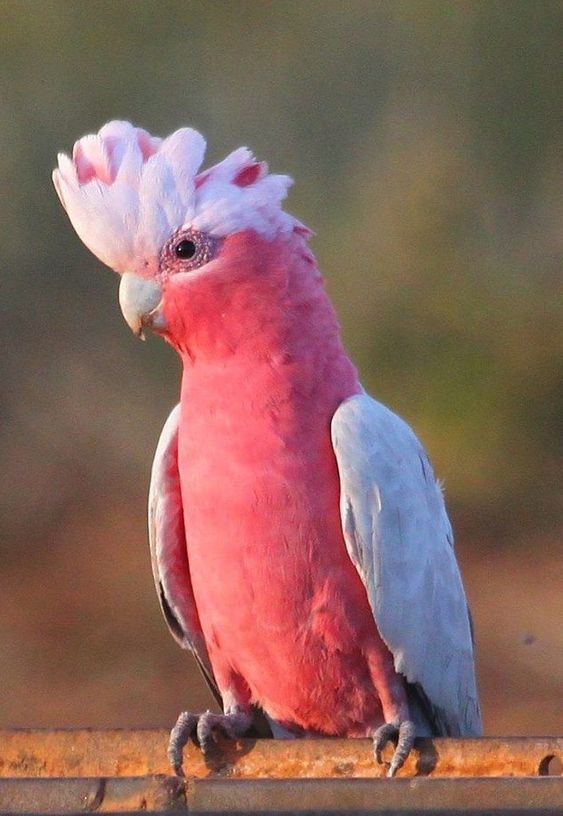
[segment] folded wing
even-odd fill
[[[192,589],[186,544],[178,462],[178,432],[180,409],[179,403],[171,412],[163,428],[156,451],[152,469],[149,493],[148,515],[149,537],[153,575],[162,611],[172,635],[183,648],[191,650],[217,702],[221,705],[221,698],[214,678],[201,627]]]
[[[481,733],[481,722],[474,671],[474,658],[470,617],[453,546],[453,538],[440,487],[437,483],[425,451],[408,425],[389,410],[364,393],[350,398],[339,406],[332,421],[332,437],[341,483],[341,516],[347,550],[364,583],[379,632],[393,655],[396,670],[405,676],[411,692],[425,711],[433,733],[447,735],[477,735]]]

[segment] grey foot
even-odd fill
[[[405,720],[400,723],[386,723],[378,728],[373,738],[374,748],[374,752],[378,763],[382,764],[381,751],[389,741],[396,741],[397,743],[390,765],[387,772],[387,777],[393,777],[398,770],[402,767],[408,756],[413,746],[415,737],[415,727],[413,722],[409,720]]]
[[[167,753],[170,762],[177,776],[184,776],[182,765],[183,763],[183,749],[185,745],[196,732],[199,715],[186,712],[182,712],[179,716],[170,734]]]
[[[178,776],[184,776],[183,767],[183,749],[190,738],[196,738],[204,755],[211,753],[216,746],[218,734],[222,734],[233,740],[244,735],[252,724],[252,713],[236,708],[224,714],[216,714],[210,711],[199,714],[184,712],[180,714],[170,734],[168,749],[168,757],[175,772]]]
[[[197,736],[202,752],[206,755],[214,749],[216,745],[218,735],[222,734],[228,738],[234,740],[244,735],[249,729],[252,724],[252,714],[241,710],[237,708],[224,714],[218,714],[208,711],[200,715],[197,726]]]

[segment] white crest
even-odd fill
[[[205,152],[206,143],[201,134],[190,128],[179,129],[164,140],[123,121],[112,121],[101,128],[98,134],[85,136],[74,145],[72,159],[61,153],[53,177],[57,193],[79,237],[99,259],[119,273],[156,274],[159,251],[171,234],[180,228],[190,227],[220,238],[247,229],[253,229],[267,239],[296,228],[308,232],[298,221],[280,208],[292,181],[288,176],[268,174],[267,165],[256,161],[247,147],[236,150],[215,166],[198,174]]]

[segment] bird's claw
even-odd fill
[[[388,741],[396,741],[396,747],[391,762],[387,771],[387,777],[393,777],[396,773],[403,765],[407,758],[414,744],[415,734],[415,727],[413,722],[409,720],[405,720],[401,722],[386,723],[379,727],[375,733],[373,740],[375,757],[379,765],[383,763],[381,753]]]
[[[195,734],[197,727],[199,715],[188,712],[181,712],[170,734],[167,755],[176,775],[181,777],[184,776],[183,767],[183,748],[190,738]]]
[[[204,755],[211,753],[217,746],[217,736],[222,735],[233,740],[245,733],[250,724],[245,715],[239,712],[223,714],[216,714],[210,711],[208,711],[200,715],[197,725],[197,736],[200,747]]]
[[[191,737],[196,739],[205,757],[209,756],[217,746],[217,736],[221,734],[233,740],[244,735],[252,723],[252,714],[236,708],[224,714],[217,714],[209,711],[199,714],[184,712],[180,714],[170,734],[168,749],[168,758],[177,776],[184,776],[183,767],[183,749]]]

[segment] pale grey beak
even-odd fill
[[[159,329],[165,329],[164,317],[159,309],[162,298],[162,291],[160,286],[156,281],[142,278],[132,273],[126,273],[122,275],[119,290],[119,302],[124,318],[135,335],[144,340],[143,327],[149,327]]]

